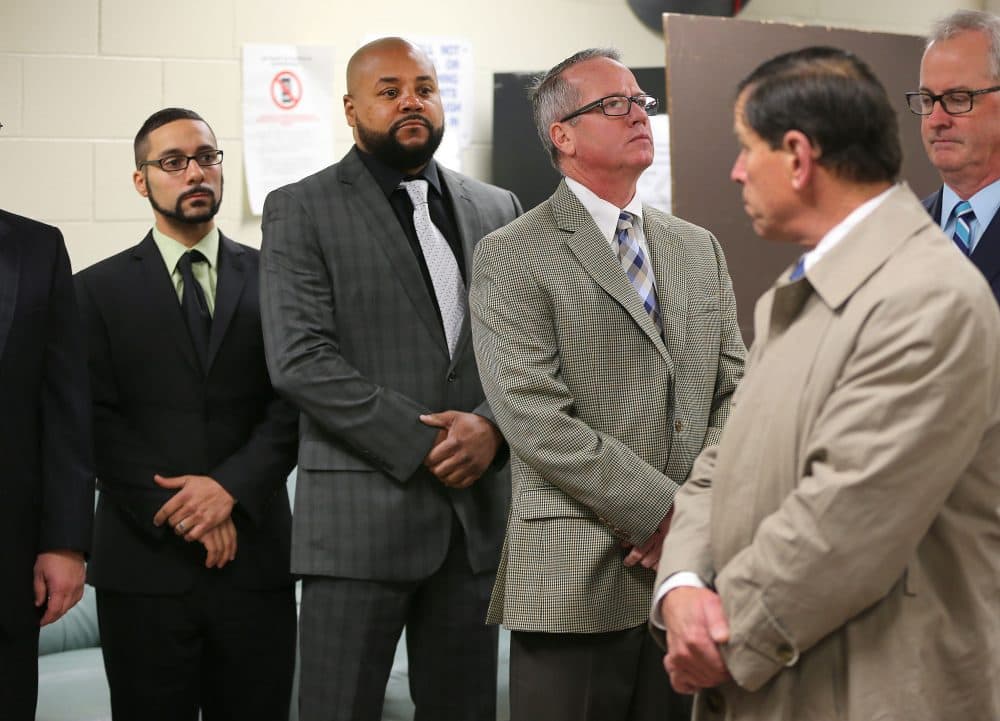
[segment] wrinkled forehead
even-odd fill
[[[563,74],[563,79],[576,90],[581,100],[588,101],[614,94],[623,94],[630,96],[642,91],[633,74],[625,65],[606,57],[598,57],[583,61],[567,69]]]

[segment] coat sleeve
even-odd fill
[[[432,411],[403,394],[370,381],[341,354],[331,280],[327,272],[321,246],[321,233],[333,231],[318,228],[299,199],[284,188],[268,194],[263,213],[263,236],[261,258],[261,315],[268,366],[274,387],[312,420],[324,432],[349,448],[353,453],[402,483],[408,479],[421,464],[436,436],[437,430],[421,423],[418,416]],[[358,282],[378,282],[374,279],[362,279]]]
[[[714,580],[731,627],[731,639],[722,651],[735,681],[747,690],[756,690],[828,634],[885,597],[899,580],[979,447],[983,432],[995,415],[997,338],[995,310],[985,291],[978,296],[953,287],[931,288],[915,283],[909,289],[879,300],[864,317],[838,380],[814,421],[805,430],[803,476],[777,509],[761,523],[751,542],[720,568]],[[681,539],[682,544],[701,528],[694,526]]]
[[[52,286],[48,306],[42,392],[42,443],[41,454],[43,465],[41,522],[39,550],[69,549],[87,552],[90,547],[94,500],[94,479],[92,455],[92,432],[87,377],[86,356],[68,255],[60,233],[54,230],[56,237]]]
[[[724,255],[717,240],[713,235],[711,239],[718,269],[718,283],[720,299],[721,328],[718,366],[714,391],[703,448],[711,446],[718,443],[730,410],[732,396],[743,375],[746,350],[739,326],[736,303],[731,280]]]
[[[152,477],[171,464],[136,431],[123,412],[114,370],[109,337],[102,312],[89,283],[89,276],[84,272],[75,277],[76,292],[84,333],[91,391],[95,465],[98,486],[134,523],[143,534],[154,540],[163,539],[170,529],[153,526],[153,516],[176,492],[158,486]]]

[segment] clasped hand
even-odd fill
[[[186,475],[174,477],[164,477],[158,474],[153,479],[159,486],[177,491],[173,497],[162,506],[153,517],[153,524],[159,527],[166,523],[188,542],[199,541],[206,549],[206,567],[221,568],[234,559],[237,548],[237,532],[230,516],[236,500],[218,482],[208,476]]]

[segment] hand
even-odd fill
[[[493,460],[502,441],[502,436],[494,424],[478,414],[448,410],[438,413],[419,416],[422,423],[441,429],[424,461],[424,465],[445,485],[454,488],[466,488],[479,479]]]
[[[691,587],[679,587],[668,592],[661,602],[660,609],[667,629],[666,634],[668,652],[664,660],[664,665],[674,689],[680,693],[691,694],[701,689],[713,687],[731,679],[718,645],[729,641],[729,626],[722,607],[721,598],[713,590]]]
[[[34,565],[33,584],[35,606],[40,607],[47,602],[45,613],[40,620],[40,626],[44,626],[59,619],[82,598],[85,575],[84,555],[76,551],[66,550],[54,550],[38,554]]]
[[[206,533],[229,518],[236,500],[215,480],[207,476],[187,475],[175,477],[164,477],[158,474],[153,479],[161,487],[179,491],[154,514],[153,523],[159,527],[166,522],[181,536],[188,541],[200,541]]]
[[[203,534],[200,541],[206,550],[205,567],[210,568],[215,567],[220,569],[235,558],[237,547],[237,531],[231,518],[228,518],[221,523]]]
[[[658,527],[642,546],[633,546],[623,561],[626,566],[630,567],[640,563],[644,568],[655,569],[659,561],[664,540],[669,530],[673,512],[673,505]]]

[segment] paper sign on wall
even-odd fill
[[[244,169],[251,212],[256,215],[261,215],[266,194],[273,189],[298,180],[334,162],[333,139],[333,48],[327,46],[264,45],[250,44],[243,46],[243,87]]]

